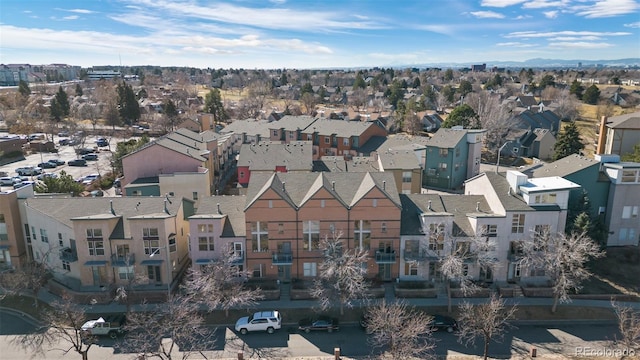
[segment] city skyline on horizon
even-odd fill
[[[640,3],[635,0],[476,0],[435,1],[427,7],[416,1],[398,4],[383,0],[366,3],[356,0],[315,2],[287,0],[170,1],[166,0],[113,0],[94,2],[75,0],[34,1],[4,0],[0,17],[0,63],[61,63],[86,67],[106,65],[138,66],[143,65],[209,68],[310,68],[354,68],[407,66],[434,63],[487,63],[491,61],[518,62],[536,58],[589,61],[640,57]]]

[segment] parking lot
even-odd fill
[[[111,164],[112,154],[111,149],[115,150],[116,143],[123,140],[114,138],[113,137],[107,147],[98,147],[96,143],[97,137],[87,137],[84,143],[84,148],[96,148],[97,160],[92,160],[86,161],[86,166],[69,166],[67,163],[71,160],[79,159],[83,157],[76,154],[74,147],[69,145],[59,145],[59,139],[66,139],[63,137],[54,136],[54,140],[58,153],[37,152],[27,155],[24,160],[0,166],[0,172],[6,172],[9,177],[18,176],[15,169],[23,167],[35,167],[40,163],[55,159],[62,160],[66,164],[51,168],[46,168],[42,169],[43,173],[49,173],[58,174],[62,171],[64,171],[75,179],[80,179],[90,174],[97,174],[104,175],[112,171]],[[105,196],[114,195],[115,191],[105,191]],[[27,176],[29,181],[35,181],[37,176]],[[11,186],[1,186],[3,191],[11,189]]]

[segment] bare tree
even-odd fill
[[[237,257],[230,253],[225,259],[218,259],[207,264],[202,271],[197,269],[191,269],[184,286],[185,290],[194,302],[205,304],[208,309],[214,310],[216,309],[225,311],[225,316],[228,316],[229,309],[236,307],[247,308],[256,304],[256,302],[262,298],[261,290],[247,287],[244,282],[249,276],[248,271],[240,271],[234,261]]]
[[[337,302],[340,307],[340,314],[344,315],[344,306],[353,307],[353,300],[361,298],[366,298],[368,286],[365,276],[367,270],[362,268],[362,264],[367,262],[367,251],[361,248],[350,249],[346,249],[341,239],[342,233],[333,232],[330,237],[327,235],[320,241],[319,248],[324,251],[324,258],[318,267],[318,273],[311,290],[311,295],[319,301],[321,309],[325,310],[329,308]]]
[[[557,104],[557,107],[553,111],[561,118],[559,119],[573,121],[577,119],[579,115],[578,105],[579,103],[576,97],[570,94],[568,88],[558,92],[557,98],[553,99]]]
[[[315,95],[310,93],[306,93],[304,94],[303,94],[300,101],[301,101],[304,106],[305,110],[305,114],[309,115],[313,113],[318,102],[318,101]]]
[[[628,352],[640,352],[640,312],[628,306],[624,306],[612,301],[612,306],[616,314],[618,321],[618,327],[621,337],[616,343],[625,347]]]
[[[511,109],[502,105],[498,96],[492,94],[487,91],[480,91],[482,92],[468,94],[465,99],[465,103],[472,107],[478,116],[482,128],[486,130],[485,139],[486,148],[491,151],[496,150],[501,145],[502,139],[513,126],[511,120]]]
[[[571,300],[569,296],[571,291],[578,291],[581,287],[581,283],[592,275],[585,266],[588,260],[605,256],[598,246],[585,232],[579,233],[575,232],[568,235],[564,233],[553,234],[548,229],[534,232],[533,241],[522,242],[523,256],[521,263],[525,268],[536,271],[541,271],[552,284],[554,297],[552,312],[556,311],[558,302],[567,302]]]
[[[460,315],[458,320],[459,326],[458,337],[458,341],[466,346],[475,346],[476,339],[482,339],[484,347],[483,354],[485,360],[488,358],[489,346],[492,341],[497,342],[501,341],[507,328],[512,326],[507,322],[513,318],[516,310],[516,306],[507,307],[503,299],[493,293],[487,303],[475,305],[465,302],[460,306]]]
[[[139,354],[145,357],[154,357],[164,360],[172,360],[180,347],[180,359],[186,359],[197,353],[206,358],[203,351],[211,341],[212,332],[206,328],[203,316],[199,312],[197,303],[189,301],[189,297],[178,295],[172,295],[161,309],[144,304],[142,311],[131,312],[127,314],[127,321],[124,328],[127,332],[122,342],[119,346],[124,351],[134,350]]]
[[[363,321],[367,331],[370,335],[368,342],[374,349],[383,349],[380,359],[407,359],[416,358],[423,359],[432,358],[435,345],[432,335],[433,330],[430,325],[431,317],[402,302],[397,302],[390,304],[384,300],[367,310]]]
[[[87,360],[89,351],[92,345],[96,343],[96,338],[81,329],[85,321],[86,317],[85,309],[79,306],[67,295],[63,293],[62,300],[53,302],[50,308],[44,309],[41,313],[41,324],[40,328],[33,332],[16,337],[13,341],[25,350],[31,353],[33,357],[44,357],[47,351],[60,351],[64,354],[71,352],[75,352],[81,355],[83,360]]]

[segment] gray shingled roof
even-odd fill
[[[271,125],[269,121],[265,120],[259,120],[249,119],[247,120],[234,120],[231,124],[227,124],[220,132],[221,134],[225,134],[233,132],[239,134],[245,134],[249,136],[254,136],[258,135],[264,139],[270,139],[270,129]]]
[[[319,119],[311,124],[304,132],[307,133],[312,133],[316,132],[320,135],[331,135],[335,134],[340,137],[347,138],[355,136],[359,136],[372,126],[379,126],[374,123],[368,122],[349,121],[326,119]]]
[[[307,129],[310,125],[314,124],[319,118],[312,117],[307,115],[297,116],[287,115],[277,121],[269,123],[269,129],[283,129],[287,131],[303,130]]]
[[[535,169],[531,173],[534,178],[555,176],[562,177],[566,176],[593,166],[599,166],[600,162],[577,154],[573,154],[553,162],[545,164]]]
[[[322,187],[331,193],[346,206],[353,206],[371,190],[375,187],[384,193],[392,202],[401,207],[400,199],[396,189],[393,173],[376,172],[378,173],[275,173],[270,175],[264,174],[252,174],[247,192],[247,201],[245,209],[252,205],[260,195],[269,189],[273,190],[293,207],[300,207],[316,192]]]
[[[251,171],[274,171],[277,166],[286,166],[289,171],[293,171],[306,170],[311,171],[313,167],[312,154],[313,151],[311,142],[305,141],[299,141],[286,144],[271,142],[262,142],[258,144],[243,144],[240,151],[237,166],[248,166]]]
[[[195,216],[218,215],[218,205],[219,203],[221,213],[227,217],[222,233],[222,237],[242,237],[246,235],[244,207],[246,200],[246,196],[221,196],[214,196],[202,198],[200,199],[198,208]]]
[[[486,176],[506,211],[533,211],[534,209],[526,204],[523,199],[512,191],[505,177],[505,173],[500,173],[488,172],[478,176]]]
[[[162,218],[175,215],[182,204],[181,200],[170,198],[171,202],[165,202],[165,197],[127,197],[105,198],[43,198],[39,197],[26,200],[26,206],[50,217],[71,228],[74,220],[113,219],[121,218],[124,222],[124,226],[121,224],[115,228],[109,238],[130,238],[128,219],[140,216]],[[164,213],[165,204],[170,215]],[[111,211],[112,204],[115,216]]]
[[[640,112],[631,113],[623,115],[615,116],[609,118],[607,123],[607,127],[611,128],[630,129],[640,129]]]
[[[447,212],[453,214],[454,218],[453,236],[464,236],[471,237],[475,235],[472,227],[468,219],[468,214],[490,214],[492,213],[484,195],[443,195],[441,198]]]
[[[350,160],[344,160],[344,156],[324,156],[319,160],[314,161],[314,171],[337,172],[377,172],[381,171],[378,162],[371,157],[366,156],[360,157],[354,157]]]
[[[433,136],[430,140],[427,145],[429,147],[446,148],[451,149],[455,148],[458,143],[467,135],[467,130],[457,130],[446,128],[440,128]]]
[[[419,169],[420,165],[414,151],[410,150],[385,150],[378,153],[379,159],[382,164],[382,168],[386,170],[395,169]]]

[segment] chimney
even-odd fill
[[[217,210],[218,214],[222,214],[220,207],[220,203],[217,203]]]
[[[139,202],[138,201],[135,207],[135,209],[137,212],[141,203]]]
[[[285,184],[287,183],[283,182],[282,183],[282,191],[285,192],[286,192],[286,189]]]
[[[335,181],[332,181],[331,183],[332,187],[332,191],[335,191]]]
[[[164,202],[164,211],[166,214],[170,214],[170,213],[167,206],[167,199],[165,199]]]
[[[476,212],[480,212],[480,203],[479,200],[476,204]]]
[[[606,128],[607,118],[606,116],[602,116],[600,126],[598,140],[596,151],[596,154],[604,154],[605,152],[606,138]]]
[[[432,202],[430,199],[428,202],[428,210],[432,210],[430,211],[434,210],[432,208]]]
[[[116,215],[113,207],[113,202],[114,201],[110,200],[110,211],[112,215]]]
[[[386,181],[383,181],[383,190],[386,190]]]

